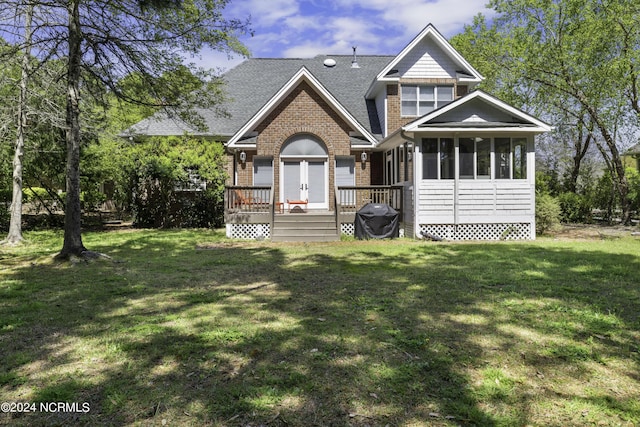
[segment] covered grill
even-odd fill
[[[354,227],[355,227],[354,234],[357,239],[368,239],[373,238],[377,239],[388,238],[394,238],[399,237],[399,213],[389,205],[369,203],[356,212]]]

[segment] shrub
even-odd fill
[[[101,205],[106,201],[107,197],[94,184],[94,188],[90,188],[84,191],[82,191],[80,196],[83,209],[88,211],[93,212],[99,211]]]
[[[565,223],[581,223],[590,222],[591,218],[592,206],[590,198],[585,195],[581,195],[571,192],[560,193],[558,200],[561,212],[561,221]]]
[[[542,234],[557,227],[560,223],[561,210],[558,201],[553,197],[547,194],[541,194],[536,196],[536,231],[538,234]]]
[[[23,188],[23,204],[29,204],[31,213],[39,214],[45,211],[49,213],[55,212],[63,208],[63,202],[65,197],[65,193],[59,193],[57,194],[49,191],[45,188],[39,187],[32,187],[28,188]]]
[[[631,205],[631,210],[635,211],[636,215],[640,215],[640,172],[632,168],[627,168],[625,171],[629,184],[629,197]]]
[[[134,185],[131,204],[136,226],[151,228],[184,227],[220,227],[223,223],[223,199],[225,175],[224,162],[224,152],[221,144],[209,141],[190,138],[157,138],[145,142],[133,148],[134,167],[130,172],[128,181]],[[206,191],[200,184],[206,181]]]
[[[606,171],[598,180],[594,192],[594,208],[599,210],[603,221],[610,222],[614,219],[615,210],[619,207],[619,199],[614,182],[609,171]]]
[[[45,188],[39,187],[32,187],[30,188],[23,188],[23,202],[27,203],[28,202],[36,202],[45,201],[51,199],[50,195]]]

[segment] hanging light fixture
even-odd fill
[[[240,162],[244,164],[246,161],[246,153],[243,151],[241,151],[239,155]]]

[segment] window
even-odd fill
[[[460,169],[459,171],[461,179],[474,179],[474,171],[475,143],[472,138],[460,138],[459,143],[459,157]]]
[[[453,86],[408,85],[401,85],[401,116],[421,116],[426,114],[453,101]]]
[[[511,142],[510,138],[495,138],[495,179],[511,179],[510,169],[511,157],[510,159],[511,149]]]
[[[455,160],[454,143],[453,139],[447,138],[440,138],[440,167],[441,171],[440,176],[441,179],[454,179],[455,171]]]
[[[477,178],[490,179],[490,164],[491,146],[490,139],[477,137],[475,138],[460,138],[459,143],[459,155],[460,179],[473,179]]]
[[[438,139],[434,138],[429,138],[427,139],[423,139],[423,179],[437,179],[438,175]]]
[[[284,143],[281,149],[281,156],[303,156],[307,157],[312,156],[327,156],[327,151],[324,144],[314,136],[306,134],[299,134],[292,137]]]
[[[476,138],[476,149],[477,161],[476,176],[477,178],[490,179],[491,177],[491,142],[489,138]]]
[[[273,182],[273,162],[272,158],[265,158],[253,157],[253,186],[266,186],[271,187]]]
[[[496,179],[527,179],[527,138],[495,138],[495,155]]]
[[[355,186],[355,157],[335,157],[335,182],[337,187],[350,186]],[[338,195],[339,199],[338,202],[342,205],[351,206],[355,206],[356,194],[356,190],[352,189],[348,190],[340,190]]]
[[[422,140],[423,151],[423,179],[449,179],[453,179],[455,172],[455,161],[454,140],[450,138],[426,138]]]
[[[494,138],[493,143],[494,154],[492,151],[492,138],[466,137],[458,139],[457,159],[454,149],[454,138],[422,138],[422,179],[455,179],[455,166],[457,161],[459,179],[491,179],[493,174],[493,179],[527,179],[527,138]],[[492,173],[492,165],[496,171]]]
[[[513,145],[513,179],[526,179],[527,177],[526,158],[527,160],[527,142],[525,138],[520,138],[516,139],[513,139],[512,143]]]
[[[336,157],[335,161],[336,165],[335,172],[336,178],[335,176],[336,186],[355,186],[355,161],[354,157]]]

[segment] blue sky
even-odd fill
[[[249,48],[253,57],[312,57],[319,54],[352,54],[352,46],[357,46],[357,54],[398,54],[427,24],[432,23],[444,36],[448,38],[462,31],[464,25],[472,22],[473,17],[479,13],[491,16],[493,11],[485,8],[486,0],[248,0],[232,0],[226,11],[226,18],[250,18],[255,36],[242,38],[243,43]],[[230,69],[244,59],[238,56],[229,59],[226,54],[218,52],[203,52],[202,58],[189,59],[204,67]]]

